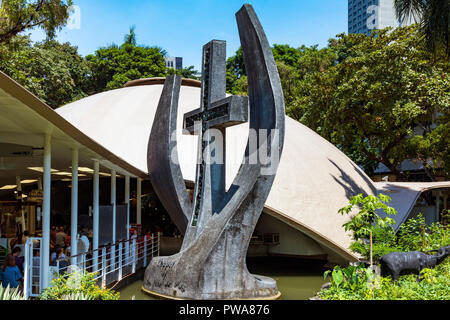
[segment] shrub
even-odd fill
[[[396,244],[396,238],[395,232],[391,226],[387,226],[381,227],[375,226],[373,229],[373,258],[376,262],[382,256],[388,254],[392,252],[396,252],[403,251],[401,247]],[[368,241],[363,240],[361,241],[353,241],[350,246],[350,250],[354,252],[358,253],[365,257],[366,259],[370,259],[370,247]]]
[[[8,285],[7,289],[0,285],[0,301],[22,300],[26,300],[25,298],[18,288],[10,288]]]
[[[77,272],[74,273],[62,275],[52,281],[51,286],[44,291],[40,296],[40,300],[114,300],[118,300],[120,295],[112,290],[103,289],[98,286],[95,279],[95,274],[91,273],[82,274]]]
[[[436,250],[450,244],[450,230],[439,223],[434,223],[430,226],[427,225],[422,213],[415,218],[411,218],[401,226],[397,236],[399,248],[400,246],[403,251],[420,251],[424,252],[432,250]]]
[[[424,269],[421,273],[421,281],[417,283],[417,275],[410,275],[400,276],[398,283],[394,283],[391,277],[379,277],[367,278],[365,285],[360,285],[352,287],[340,285],[341,286],[332,285],[329,289],[320,291],[319,295],[322,299],[333,300],[450,300],[450,256],[444,262],[433,269]]]

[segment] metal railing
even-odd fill
[[[40,295],[41,290],[42,268],[41,270],[42,263],[41,248],[42,238],[28,238],[25,245],[24,260],[24,294],[27,299],[31,297],[36,297]]]
[[[157,235],[134,237],[128,240],[121,241],[98,249],[74,256],[62,258],[57,260],[55,271],[60,274],[77,272],[86,273],[96,273],[95,278],[103,288],[112,283],[121,281],[126,276],[136,273],[137,269],[146,268],[152,257],[159,255],[160,241],[160,234]]]
[[[155,235],[135,237],[134,235],[131,239],[121,241],[99,248],[99,249],[68,257],[61,258],[56,260],[56,265],[50,266],[50,281],[59,275],[76,272],[87,273],[95,273],[95,279],[102,288],[119,281],[141,269],[146,268],[151,259],[155,256],[159,256],[160,248],[160,233]],[[42,275],[42,265],[41,249],[40,245],[42,242],[40,238],[28,239],[25,248],[24,275],[24,293],[27,299],[31,297],[38,297],[43,290],[41,285]]]

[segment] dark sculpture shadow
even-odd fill
[[[328,158],[329,161],[338,169],[340,173],[340,177],[337,177],[332,174],[331,175],[336,182],[343,187],[346,193],[347,198],[349,199],[361,193],[365,196],[367,196],[367,194],[360,185],[359,183],[340,167],[337,163],[332,160]],[[351,163],[355,172],[364,180],[371,189],[374,194],[377,194],[377,190],[372,182],[368,177],[361,173],[360,169],[353,164],[355,163]]]

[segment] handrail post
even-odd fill
[[[123,245],[121,241],[118,246],[119,250],[118,257],[118,265],[119,263],[118,270],[118,281],[121,281],[122,279],[122,245]]]
[[[103,247],[102,250],[102,287],[103,289],[106,288],[106,247]]]
[[[133,254],[132,271],[133,275],[136,271],[136,245],[137,241],[136,243],[136,238],[133,238],[132,247]]]
[[[87,270],[86,269],[86,259],[87,255],[85,252],[82,256],[82,260],[83,264],[82,263],[83,271],[83,275],[86,274]]]
[[[152,234],[151,237],[151,250],[152,260],[154,256],[154,249],[155,251],[154,246],[154,234]]]
[[[126,240],[125,249],[125,266],[127,266],[129,264],[130,260],[130,239],[128,239]]]
[[[144,262],[143,267],[145,268],[147,265],[147,245],[148,237],[146,234],[144,237]]]
[[[158,238],[157,243],[157,256],[161,255],[160,254],[160,234],[162,233],[158,232],[157,235]]]

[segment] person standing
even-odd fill
[[[20,280],[22,279],[22,275],[20,271],[15,262],[15,260],[14,256],[10,255],[8,255],[5,260],[3,268],[3,275],[2,286],[5,288],[9,286],[11,288],[18,288],[20,284]]]
[[[61,228],[60,226],[59,231],[56,235],[56,245],[57,245],[61,248],[65,248],[66,246],[66,235],[62,226]]]
[[[23,274],[23,261],[24,263],[23,257],[21,257],[22,250],[20,247],[16,246],[13,250],[12,252],[12,256],[13,256],[15,260],[15,264],[19,269],[22,274]]]

